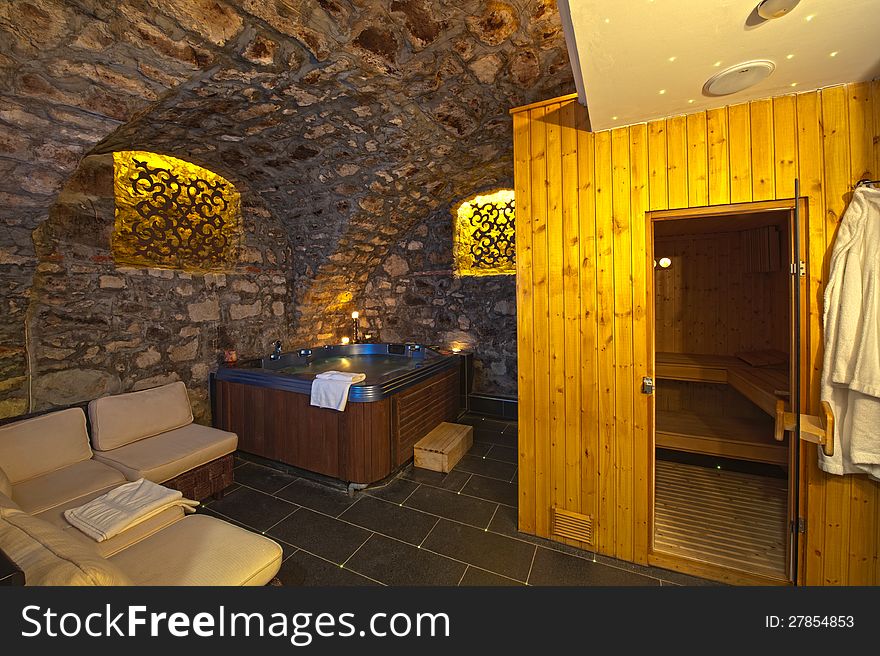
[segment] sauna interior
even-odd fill
[[[880,12],[874,0],[117,0],[2,0],[0,21],[0,584],[48,584],[362,586],[880,586],[880,442],[871,427],[880,385],[874,299],[873,235],[880,213]],[[141,485],[165,504],[156,516],[139,503],[123,504],[124,523],[108,527],[97,518],[115,496]],[[53,558],[38,533],[89,559],[88,568],[30,566],[32,554]]]
[[[789,581],[790,517],[797,495],[794,458],[787,434],[777,442],[774,423],[778,402],[789,404],[793,351],[798,345],[792,320],[792,280],[787,264],[790,260],[791,212],[782,210],[676,219],[672,217],[653,219],[653,305],[656,396],[654,409],[655,425],[654,550]]]

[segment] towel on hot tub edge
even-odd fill
[[[328,371],[317,375],[311,386],[310,405],[343,411],[346,406],[350,387],[356,383],[362,382],[367,376],[363,373],[351,373],[335,371]]]

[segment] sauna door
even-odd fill
[[[731,583],[786,584],[796,580],[798,556],[798,515],[799,443],[789,434],[783,444],[772,439],[776,402],[789,392],[788,406],[796,398],[795,385],[799,385],[800,398],[805,400],[806,380],[798,380],[798,363],[807,362],[806,341],[801,335],[806,326],[806,266],[799,265],[807,251],[802,230],[798,230],[794,200],[654,212],[646,214],[647,257],[648,367],[642,389],[650,423],[649,563]],[[687,234],[688,226],[696,226],[697,239],[711,239],[763,224],[777,226],[780,239],[775,273],[764,282],[751,282],[757,309],[750,309],[747,289],[738,307],[725,286],[736,274],[731,256],[712,245],[688,275],[701,282],[681,295],[689,303],[710,309],[716,326],[727,326],[728,337],[720,336],[717,351],[709,338],[699,336],[708,326],[676,327],[687,335],[664,336],[663,328],[688,315],[678,304],[670,317],[670,308],[659,306],[663,292],[657,285],[662,258],[668,255],[654,242],[658,232]],[[733,354],[751,342],[744,336],[736,348],[737,330],[752,331],[755,345],[763,330],[772,331],[772,343],[778,351],[788,351],[787,359],[768,367],[748,365]],[[733,499],[731,507],[717,510],[742,519],[742,523],[714,521],[712,503],[698,504],[685,488],[700,474],[706,476],[704,490],[717,486],[717,496]],[[708,394],[717,394],[717,404],[702,398],[695,402],[696,412],[677,411],[664,397],[659,410],[657,388],[692,385]],[[727,477],[714,476],[704,461],[688,470],[687,459],[671,459],[675,466],[667,465],[670,452],[756,464],[753,478],[747,466]],[[764,533],[756,540],[768,540],[773,530],[772,565],[756,564],[752,573],[747,558],[739,566],[734,560],[754,545],[747,544],[749,532]],[[711,416],[725,402],[722,393],[731,397],[732,406],[745,404],[754,417],[739,420],[734,413]],[[772,247],[750,249],[743,238],[738,259],[766,258]],[[694,533],[706,534],[706,547],[722,555],[702,561]],[[767,524],[750,528],[747,518],[766,512]],[[675,540],[659,541],[655,529],[667,522],[666,536],[676,534]],[[682,507],[669,509],[663,504],[673,497],[684,499]],[[762,315],[774,314],[771,328],[760,325]],[[759,475],[762,465],[777,471],[776,477]],[[672,516],[678,516],[687,527],[669,526]],[[656,448],[666,449],[664,463],[656,459]],[[660,502],[663,512],[658,515],[658,490],[667,494]],[[713,298],[713,279],[719,281]],[[766,491],[757,487],[768,481]],[[750,426],[761,427],[750,434]],[[663,230],[654,230],[663,221]]]

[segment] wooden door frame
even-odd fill
[[[646,230],[646,308],[648,361],[646,375],[656,382],[655,350],[656,346],[654,263],[654,221],[704,218],[709,219],[735,215],[776,211],[789,213],[789,235],[791,238],[794,210],[798,208],[800,215],[799,244],[800,258],[805,264],[805,276],[797,278],[801,297],[800,314],[800,390],[802,408],[809,403],[809,309],[807,291],[809,287],[808,237],[805,228],[808,223],[808,198],[800,197],[743,203],[649,211],[645,212]],[[648,469],[649,473],[647,539],[649,564],[685,573],[735,584],[754,585],[785,585],[779,580],[734,570],[654,551],[656,449],[655,444],[656,394],[647,395],[648,411]],[[790,445],[790,453],[797,449],[799,454],[798,487],[794,492],[795,516],[806,517],[806,445],[799,440],[797,445]],[[802,585],[805,579],[805,557],[806,541],[795,531],[790,539],[795,540],[798,557],[797,580],[788,583]],[[794,241],[789,238],[789,262],[793,261]],[[794,324],[794,308],[792,300],[789,321],[793,331]],[[789,479],[795,474],[790,467]],[[794,441],[795,437],[790,434],[789,439]]]

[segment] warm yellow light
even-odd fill
[[[218,174],[189,162],[165,155],[141,151],[119,151],[113,153],[115,218],[111,247],[115,263],[123,265],[201,271],[222,271],[230,269],[237,261],[242,230],[240,196],[233,184]]]
[[[836,57],[839,53],[839,51],[832,51],[829,56],[832,57]]]
[[[662,95],[666,94],[666,90],[665,89],[661,89],[660,91],[659,89],[659,94]]]
[[[797,82],[793,82],[789,85],[792,87],[796,87],[798,84]]]
[[[617,116],[612,116],[612,120],[618,120],[619,117]]]
[[[689,99],[688,102],[690,104],[692,104],[696,101],[693,99]]]
[[[453,208],[454,228],[453,232],[454,246],[453,250],[456,275],[463,276],[509,275],[516,273],[515,258],[515,202],[513,189],[502,189],[486,194],[481,194],[463,201]]]
[[[351,314],[351,318],[355,320],[359,318],[359,312],[357,311],[353,311]]]
[[[671,265],[671,259],[667,257],[662,257],[659,261],[659,266],[662,268],[669,268]]]
[[[669,63],[670,62],[672,62],[676,61],[677,57],[676,56],[672,56],[668,58]]]
[[[808,22],[812,21],[815,16],[815,14],[810,14],[805,17],[805,20]]]
[[[350,338],[346,336],[344,337],[342,337],[341,342],[342,345],[346,345],[350,343]]]
[[[459,348],[453,348],[451,349],[453,353],[457,353],[461,352],[461,349]]]
[[[716,61],[713,66],[716,67],[720,67],[722,63],[720,60],[718,61]]]
[[[794,58],[795,55],[793,54],[788,54],[786,57],[786,59],[790,60]]]

